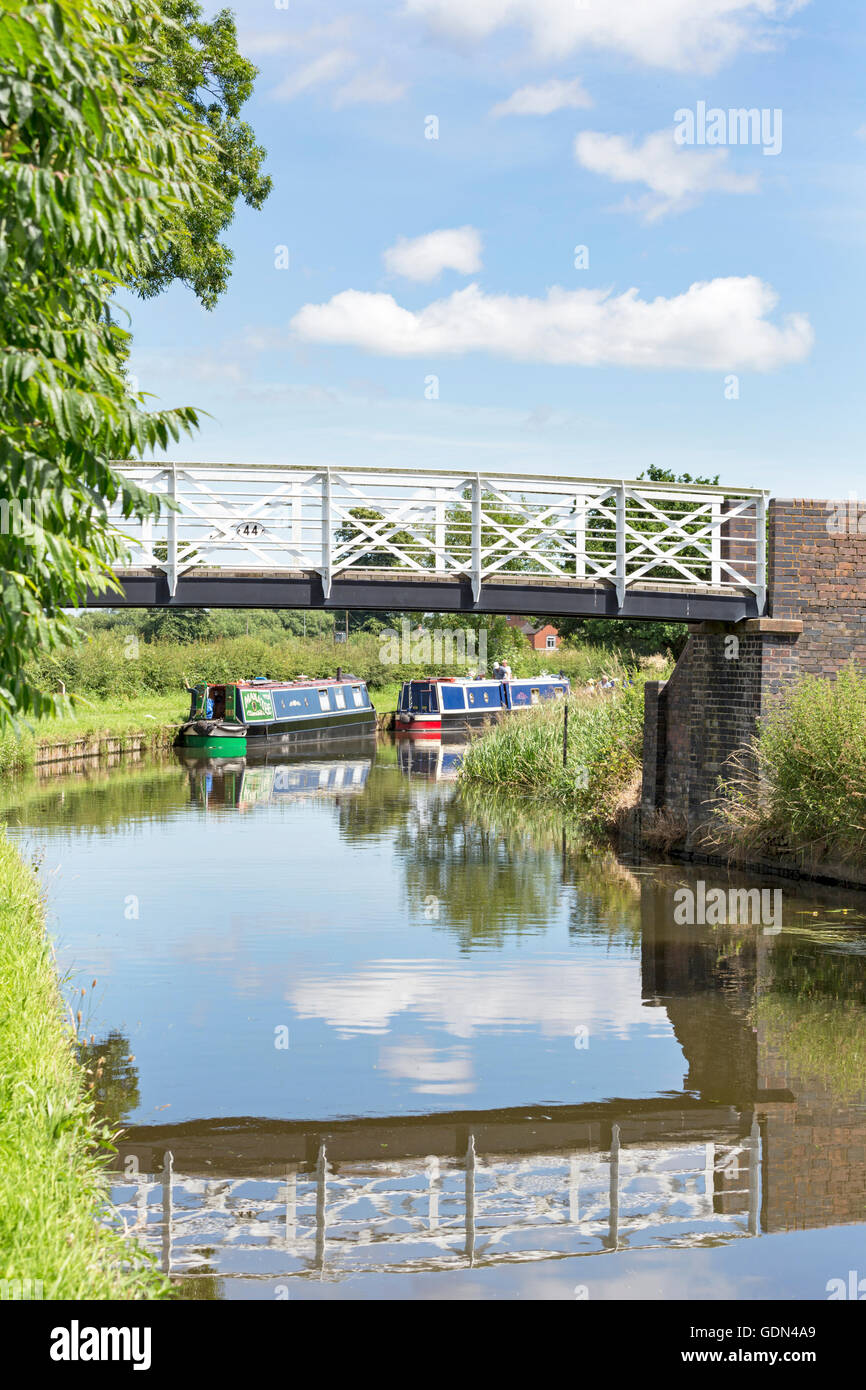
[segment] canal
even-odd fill
[[[66,991],[95,1071],[100,1112],[125,1128],[112,1169],[114,1216],[153,1251],[187,1298],[817,1299],[866,1294],[866,911],[863,896],[781,880],[730,878],[724,869],[623,863],[608,851],[586,846],[551,813],[457,789],[458,751],[383,742],[289,758],[206,766],[173,754],[10,783],[0,791],[0,811],[23,853],[39,866]],[[780,918],[757,925],[681,924],[681,888],[700,885],[782,888]]]

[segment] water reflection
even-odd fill
[[[0,808],[13,833],[43,845],[61,968],[100,976],[86,1064],[100,1071],[96,1095],[101,1114],[128,1127],[115,1160],[118,1212],[194,1296],[275,1296],[276,1287],[384,1292],[418,1276],[526,1267],[539,1287],[538,1265],[608,1253],[625,1270],[629,1250],[678,1251],[670,1271],[687,1270],[687,1250],[702,1250],[719,1288],[722,1247],[751,1246],[750,1269],[767,1268],[766,1295],[791,1296],[806,1264],[772,1252],[777,1233],[815,1231],[822,1240],[809,1297],[857,1262],[866,1210],[866,925],[862,895],[784,884],[783,930],[676,925],[673,894],[702,876],[727,885],[725,871],[627,864],[589,845],[542,806],[458,791],[438,748],[387,745],[341,750],[340,757],[279,757],[213,767],[172,758],[44,783],[21,781],[3,790]],[[285,1051],[273,1042],[280,1028],[291,1038]],[[123,914],[132,893],[138,915]]]

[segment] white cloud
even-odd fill
[[[482,41],[499,30],[514,26],[529,30],[537,54],[546,58],[561,58],[582,47],[613,50],[650,66],[713,72],[743,49],[767,48],[779,31],[779,23],[809,0],[470,0],[405,0],[404,13],[427,22],[434,31],[462,41]]]
[[[414,239],[400,238],[395,245],[384,252],[383,259],[386,269],[390,272],[418,282],[430,282],[444,269],[453,269],[462,274],[473,274],[482,268],[481,256],[482,242],[480,233],[470,225],[458,228],[438,230]]]
[[[562,109],[587,108],[592,106],[592,100],[583,87],[579,79],[570,80],[552,79],[546,83],[522,87],[513,93],[509,98],[493,107],[490,114],[495,117],[510,115],[547,115]]]
[[[334,105],[339,108],[347,105],[370,104],[387,104],[401,99],[406,94],[407,84],[389,79],[384,69],[384,65],[380,65],[373,70],[362,72],[352,78],[335,93]]]
[[[475,283],[416,312],[401,307],[390,294],[346,290],[325,303],[304,305],[290,323],[298,337],[309,342],[350,345],[380,354],[401,357],[455,355],[481,350],[515,360],[558,364],[726,370],[738,367],[765,370],[806,358],[814,339],[807,315],[789,313],[778,326],[768,320],[779,296],[756,276],[720,278],[692,284],[683,294],[643,301],[634,287],[617,296],[606,290],[551,288],[545,298],[485,294]]]
[[[739,175],[728,168],[729,150],[697,148],[677,145],[670,129],[649,134],[639,146],[623,136],[589,131],[581,132],[575,139],[574,151],[577,161],[587,169],[621,183],[643,183],[651,190],[650,194],[625,206],[641,213],[647,221],[653,221],[669,213],[682,211],[696,203],[702,195],[710,192],[747,193],[755,191],[758,185],[757,175]]]
[[[355,56],[347,50],[338,48],[327,51],[288,76],[271,92],[271,96],[278,100],[290,100],[314,87],[333,81],[349,66],[356,61]]]

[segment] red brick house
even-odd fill
[[[509,625],[524,634],[533,650],[541,652],[548,651],[555,651],[559,648],[561,641],[558,631],[554,626],[548,623],[537,627],[522,618],[510,616],[506,620]]]

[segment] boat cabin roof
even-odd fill
[[[493,685],[497,686],[502,683],[499,679],[488,677],[481,678],[463,677],[420,676],[404,682],[405,684],[427,683],[432,684],[477,685]],[[511,677],[511,683],[543,683],[548,682],[560,684],[568,681],[569,677],[546,674],[523,677]]]
[[[317,688],[347,684],[366,684],[364,678],[349,675],[345,675],[339,680],[332,677],[305,677],[294,680],[238,680],[201,682],[196,688],[223,686],[244,689],[262,689]]]

